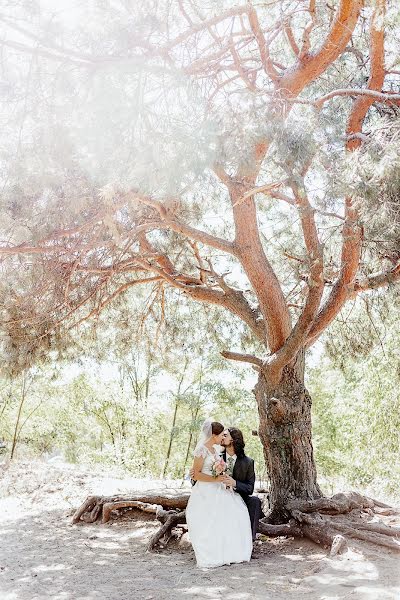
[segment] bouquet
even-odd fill
[[[222,457],[220,457],[215,459],[212,465],[211,472],[213,477],[218,477],[218,476],[223,474],[226,472],[227,466],[225,462]]]

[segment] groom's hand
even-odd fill
[[[236,488],[236,482],[232,477],[228,475],[224,475],[222,480],[224,484],[228,487]]]
[[[190,468],[189,473],[190,478],[193,479],[194,473],[194,468],[192,468],[194,467]]]

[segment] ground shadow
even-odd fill
[[[146,542],[157,526],[154,522],[146,520],[125,520],[104,525],[71,525],[71,515],[65,511],[48,510],[8,520],[0,530],[0,590],[2,600],[134,600],[183,600],[188,598],[236,600],[271,599],[277,600],[339,598],[361,598],[367,600],[394,600],[399,596],[393,576],[398,558],[383,550],[378,561],[361,553],[329,560],[323,552],[307,541],[271,540],[263,544],[259,558],[249,563],[210,570],[201,570],[196,567],[193,551],[176,547],[157,553],[145,553]]]

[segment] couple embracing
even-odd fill
[[[234,563],[246,562],[250,560],[259,519],[262,515],[260,499],[252,495],[255,482],[254,461],[245,455],[244,450],[245,445],[241,431],[236,428],[225,429],[221,423],[206,420],[202,427],[201,435],[194,452],[194,461],[191,473],[194,484],[186,511],[186,517],[190,539],[195,552],[198,567],[214,567]],[[215,446],[223,446],[222,455]]]

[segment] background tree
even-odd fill
[[[249,363],[260,373],[255,391],[259,415],[259,430],[271,484],[271,522],[286,520],[298,507],[320,498],[311,439],[311,400],[304,384],[304,354],[339,313],[348,300],[362,293],[390,285],[400,278],[398,242],[399,123],[374,106],[386,106],[395,111],[398,103],[395,43],[398,20],[397,8],[378,0],[365,7],[361,0],[329,3],[312,1],[305,3],[276,1],[264,5],[221,3],[214,9],[201,8],[194,2],[167,2],[115,9],[97,3],[85,7],[67,22],[34,6],[27,16],[25,3],[4,13],[6,132],[18,118],[17,134],[7,139],[4,152],[11,164],[4,174],[3,211],[3,290],[5,349],[17,364],[21,351],[37,356],[65,343],[72,329],[101,311],[130,288],[149,284],[161,309],[181,296],[221,308],[232,314],[232,326],[243,330],[239,347],[227,347],[224,357]],[[390,213],[392,226],[380,229]]]
[[[399,437],[400,396],[399,391],[398,325],[399,297],[397,290],[374,299],[372,303],[368,297],[352,306],[348,306],[327,335],[325,354],[320,365],[311,369],[309,385],[313,392],[314,436],[317,462],[325,476],[333,482],[339,476],[352,485],[358,485],[397,497],[400,466],[398,453]]]

